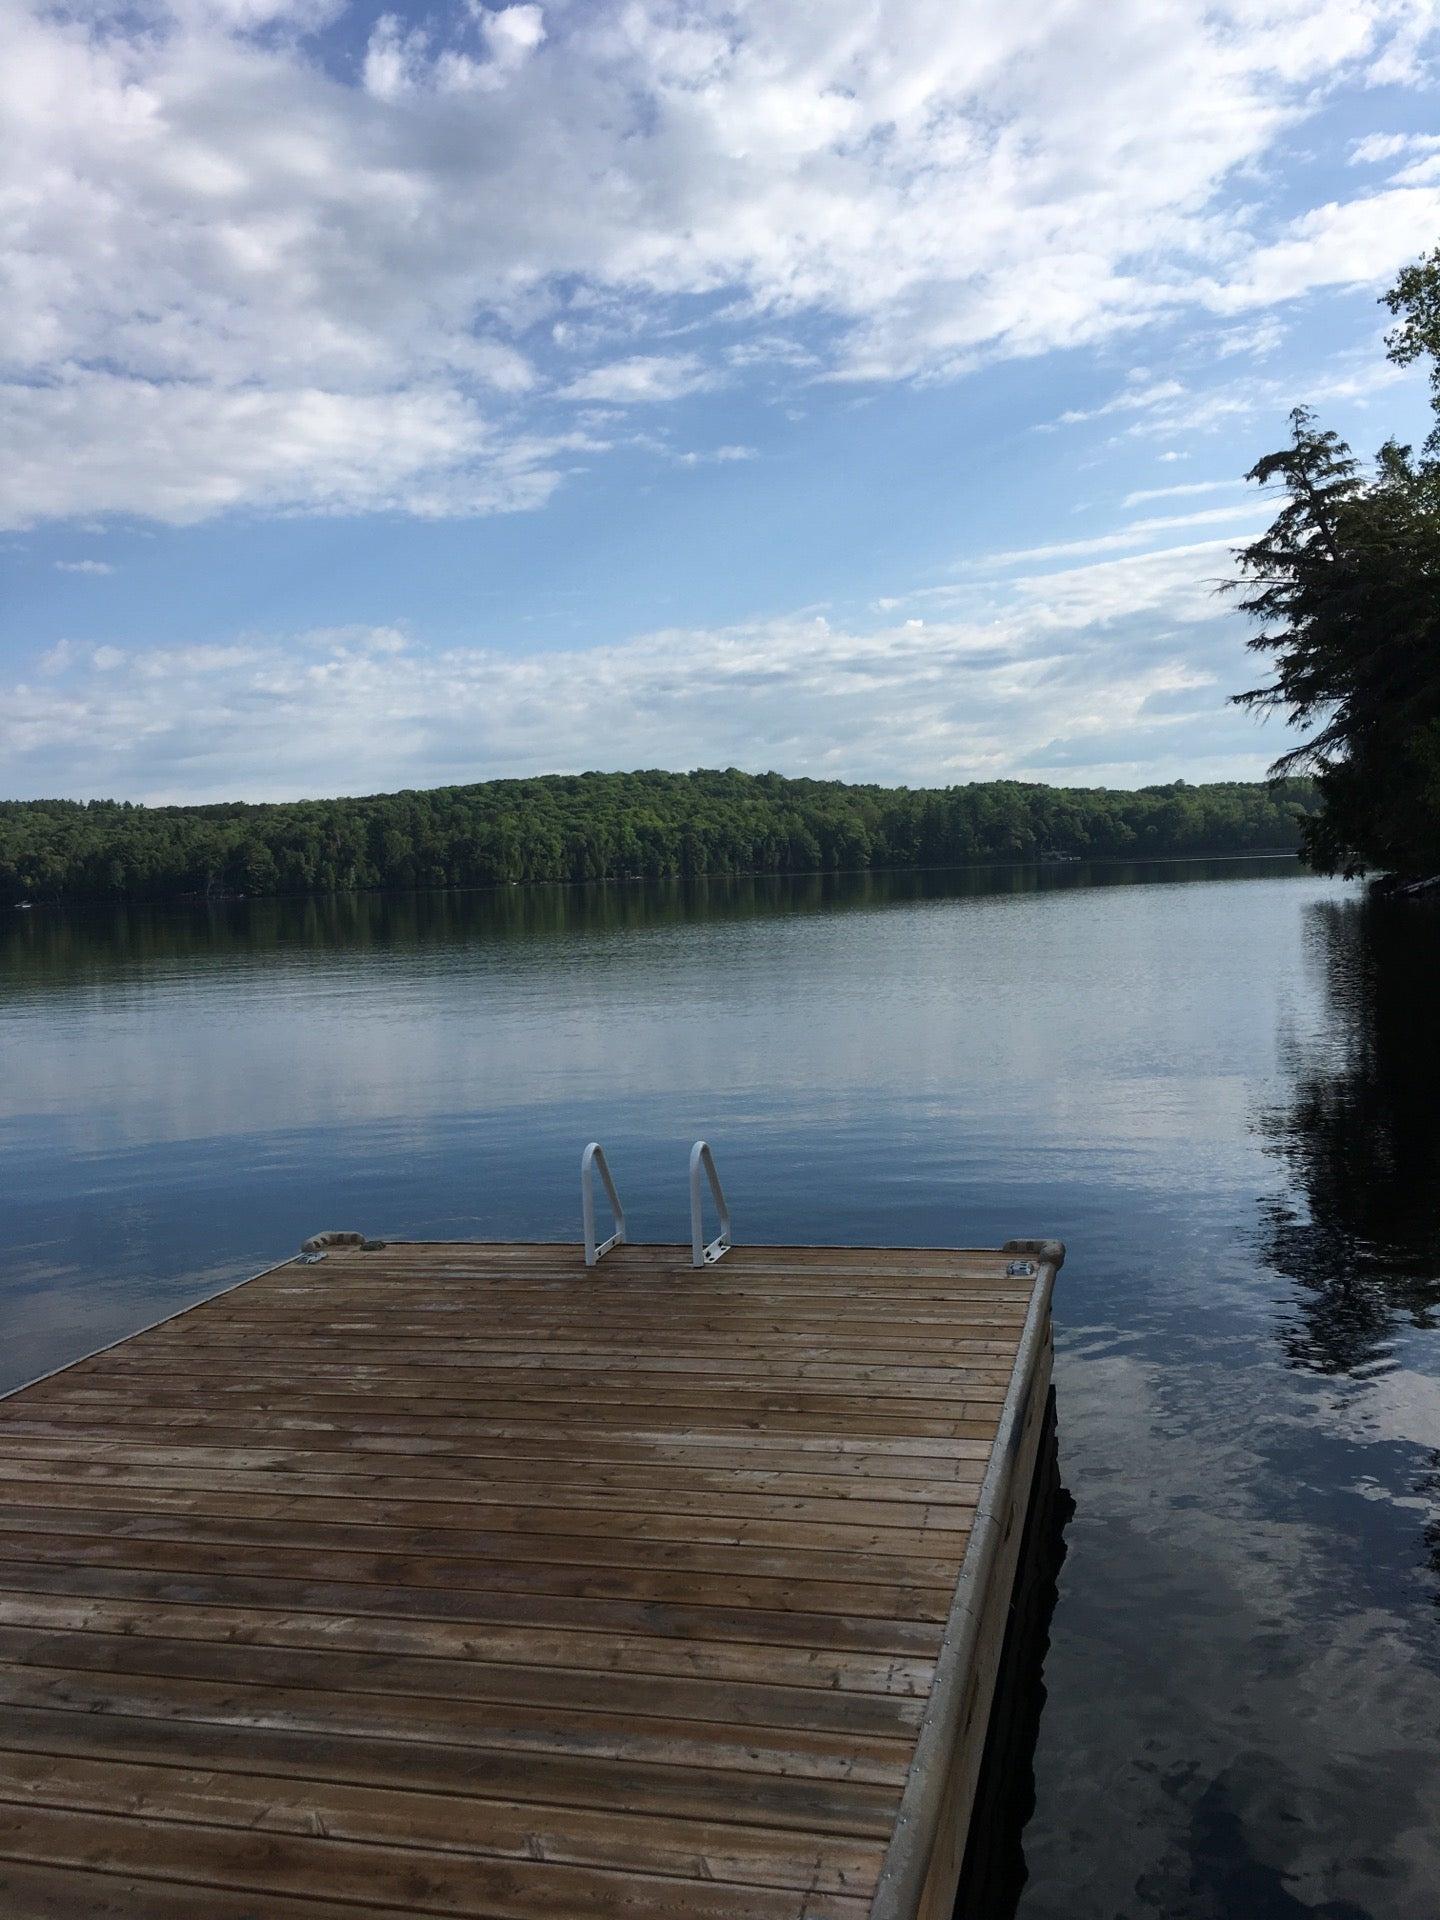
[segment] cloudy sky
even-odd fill
[[[367,0],[81,0],[55,7],[3,0],[7,52],[0,66],[0,793],[150,798],[286,797],[589,767],[722,765],[920,783],[1007,775],[1093,785],[1258,775],[1285,739],[1224,704],[1252,676],[1239,623],[1214,601],[1229,549],[1267,516],[1238,478],[1305,401],[1365,450],[1421,425],[1422,381],[1385,363],[1376,298],[1403,262],[1440,241],[1440,7],[1432,0],[944,0],[552,0],[391,10]]]

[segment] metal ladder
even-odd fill
[[[697,1140],[691,1150],[689,1167],[692,1267],[700,1268],[718,1261],[732,1246],[730,1213],[711,1149],[704,1140]],[[597,1140],[586,1144],[581,1156],[581,1189],[585,1266],[592,1267],[615,1246],[627,1242],[626,1217],[602,1147]],[[594,1174],[598,1171],[613,1218],[613,1230],[605,1240],[597,1242]],[[707,1242],[704,1234],[701,1176],[702,1168],[708,1182],[718,1217],[719,1233]]]

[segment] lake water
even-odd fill
[[[75,1356],[293,1250],[303,1234],[335,1225],[394,1235],[578,1238],[578,1155],[586,1138],[604,1140],[638,1238],[686,1238],[686,1149],[701,1132],[713,1142],[741,1239],[996,1244],[1012,1234],[1058,1234],[1070,1245],[1055,1304],[1061,1474],[1075,1502],[1052,1629],[1020,1914],[1026,1919],[1415,1919],[1440,1913],[1440,917],[1303,874],[1289,861],[414,896],[4,916],[0,947],[0,1390]]]

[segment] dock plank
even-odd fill
[[[856,1920],[873,1912],[938,1915],[958,1855],[988,1699],[984,1673],[1009,1595],[996,1503],[1029,1497],[1023,1460],[1048,1374],[1048,1292],[1062,1253],[1048,1242],[1016,1270],[1012,1250],[740,1248],[698,1273],[683,1248],[623,1246],[589,1272],[572,1246],[414,1242],[290,1263],[0,1401],[0,1906],[7,1915],[356,1920],[363,1913],[597,1920]],[[960,1593],[987,1616],[969,1676],[952,1672]],[[935,1721],[968,1676],[966,1725],[946,1748]],[[922,1796],[916,1772],[940,1751],[946,1778]]]

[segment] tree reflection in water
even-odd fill
[[[1289,1364],[1335,1377],[1383,1369],[1402,1330],[1435,1331],[1440,1323],[1440,904],[1373,896],[1311,906],[1308,934],[1323,971],[1327,1011],[1324,1035],[1291,1047],[1292,1094],[1287,1104],[1263,1116],[1274,1152],[1289,1170],[1290,1193],[1268,1204],[1263,1252],[1275,1271],[1298,1285],[1294,1315],[1281,1325]],[[1413,1484],[1414,1493],[1440,1510],[1439,1448]],[[1440,1517],[1423,1527],[1423,1563],[1440,1579]]]
[[[1291,1097],[1261,1121],[1290,1177],[1290,1192],[1269,1204],[1263,1252],[1275,1270],[1298,1286],[1295,1314],[1282,1331],[1291,1364],[1332,1375],[1353,1373],[1382,1359],[1399,1324],[1434,1327],[1440,1285],[1440,904],[1370,898],[1316,903],[1309,909],[1308,938],[1323,970],[1328,1017],[1322,1035],[1291,1046]]]

